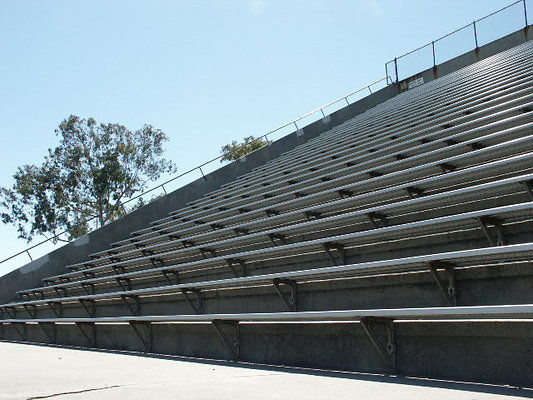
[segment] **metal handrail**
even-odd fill
[[[370,95],[373,93],[371,87],[379,83],[385,81],[389,83],[389,77],[384,77],[335,100],[321,106],[266,133],[256,139],[264,139],[270,144],[269,136],[289,126],[294,125],[299,131],[298,122],[306,118],[319,112],[322,114],[322,117],[326,117],[324,110],[333,105],[344,101],[350,106],[349,98],[358,93],[368,90]],[[165,186],[174,181],[197,170],[201,173],[202,177],[207,180],[202,168],[209,164],[219,160],[226,155],[235,153],[245,146],[244,144],[227,153],[211,159],[197,166],[179,174],[156,186],[128,199],[117,206],[121,207],[141,197],[158,189],[162,189],[165,194],[167,194]],[[50,238],[48,238],[29,247],[0,261],[1,264],[25,253],[27,254],[31,261],[34,261],[29,251],[51,241],[57,242],[60,236],[68,232],[64,230]],[[93,222],[97,217],[93,217],[85,220],[84,222]]]
[[[478,37],[476,23],[477,23],[514,6],[521,3],[523,4],[523,8],[525,27],[529,26],[528,25],[527,7],[526,0],[516,0],[516,1],[490,13],[472,22],[442,36],[432,41],[406,53],[396,57],[392,60],[385,63],[385,73],[387,80],[390,80],[395,83],[399,83],[398,60],[430,46],[432,47],[433,66],[436,66],[436,59],[435,44],[444,39],[458,32],[471,27],[473,28],[475,47],[477,50],[478,46]],[[389,77],[388,64],[394,64],[394,70],[395,80]]]

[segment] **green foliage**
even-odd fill
[[[149,181],[157,180],[162,173],[175,172],[175,167],[173,163],[163,158],[163,143],[168,140],[167,136],[160,130],[147,125],[133,132],[118,124],[97,123],[93,118],[85,119],[72,115],[59,125],[55,132],[60,138],[60,144],[54,149],[49,149],[41,166],[28,165],[20,166],[14,176],[15,183],[12,188],[0,188],[0,204],[4,209],[1,215],[2,221],[16,226],[20,237],[30,241],[34,236],[51,234],[55,236],[62,230],[66,230],[71,238],[79,237],[94,228],[102,226],[124,215],[127,211],[122,203],[144,189]]]
[[[221,162],[228,161],[234,161],[239,159],[254,151],[263,147],[269,143],[264,138],[255,138],[254,136],[244,137],[243,142],[232,141],[232,143],[221,147],[221,152],[222,156],[220,160]]]

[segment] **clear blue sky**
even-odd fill
[[[166,155],[177,163],[180,172],[217,155],[222,145],[251,134],[259,135],[314,108],[384,76],[384,62],[508,4],[511,0],[321,0],[195,0],[78,0],[18,1],[0,0],[0,119],[1,151],[0,186],[10,186],[17,165],[40,163],[47,149],[56,145],[55,128],[68,115],[90,116],[102,122],[119,122],[134,130],[146,122],[165,131],[170,138]],[[482,43],[510,32],[523,21],[516,11],[478,26]],[[0,226],[0,260],[27,246],[11,227]],[[443,57],[452,49],[459,53],[471,49],[473,38],[465,33],[464,37],[442,46]],[[27,256],[0,266],[0,276],[27,262]],[[533,14],[532,0],[528,0],[531,18]]]

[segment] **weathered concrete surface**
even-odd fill
[[[286,399],[380,399],[409,400],[415,399],[452,400],[482,400],[515,399],[533,396],[533,391],[507,387],[445,381],[436,381],[396,376],[337,373],[326,371],[269,367],[265,366],[215,362],[167,357],[145,357],[138,354],[99,352],[2,342],[0,348],[2,359],[0,366],[0,399],[21,400],[52,398],[57,399],[183,399]]]

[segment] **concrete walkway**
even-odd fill
[[[273,368],[218,362],[192,361],[175,357],[145,357],[138,354],[81,350],[4,342],[0,342],[0,399],[54,399],[99,399],[185,399],[189,400],[204,399],[336,399],[380,399],[403,400],[425,399],[438,400],[489,400],[533,397],[533,392],[492,386],[388,377],[379,375],[330,373],[319,371]]]

